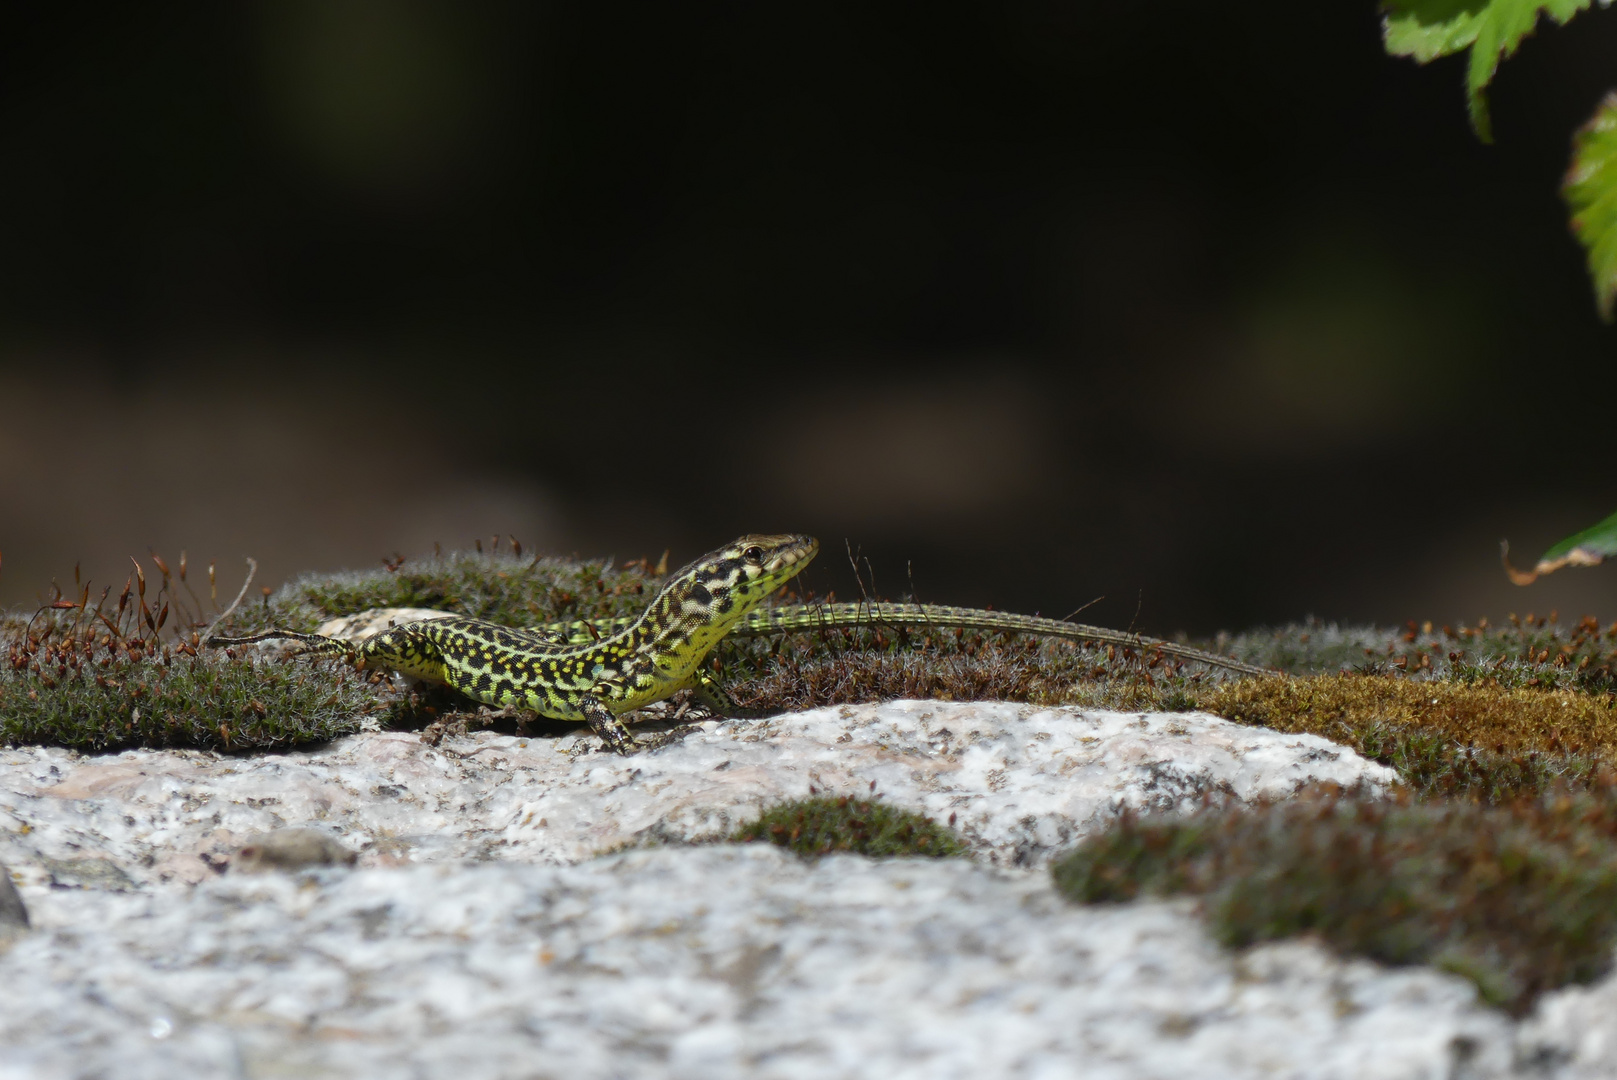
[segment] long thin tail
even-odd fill
[[[252,644],[270,640],[292,640],[302,643],[305,647],[299,650],[296,655],[319,655],[337,653],[347,654],[353,650],[353,643],[345,640],[319,635],[282,630],[275,630],[245,637],[226,637],[210,636],[202,643],[207,646],[218,647]]]
[[[785,630],[883,625],[1019,632],[1072,640],[1108,643],[1163,654],[1248,675],[1273,675],[1274,671],[1182,644],[1106,628],[1040,617],[948,606],[870,602],[817,605],[792,605],[752,611],[731,633],[758,635]]]

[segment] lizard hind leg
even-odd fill
[[[711,674],[699,669],[691,678],[688,687],[691,692],[691,699],[679,712],[679,717],[697,720],[735,716],[737,709],[735,702]]]

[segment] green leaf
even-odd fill
[[[1617,513],[1599,523],[1556,544],[1545,553],[1531,572],[1517,571],[1508,562],[1508,544],[1502,548],[1502,557],[1505,561],[1505,568],[1512,581],[1519,585],[1529,584],[1539,576],[1550,573],[1564,566],[1590,566],[1599,564],[1606,558],[1617,555]]]
[[[1541,560],[1540,572],[1548,572],[1542,565],[1547,562],[1554,562],[1557,568],[1561,565],[1595,565],[1608,556],[1617,555],[1617,513],[1595,525],[1562,541],[1545,553]]]
[[[1388,0],[1382,5],[1385,47],[1390,55],[1411,57],[1422,64],[1468,47],[1476,40],[1479,25],[1489,4],[1487,0]]]
[[[1390,55],[1408,56],[1420,63],[1471,48],[1467,77],[1468,110],[1475,132],[1484,143],[1493,141],[1485,91],[1496,71],[1500,60],[1513,54],[1544,13],[1561,25],[1590,4],[1591,0],[1383,0],[1385,46]]]
[[[1613,320],[1614,303],[1617,299],[1617,92],[1607,96],[1588,123],[1574,135],[1572,163],[1561,190],[1572,214],[1570,227],[1586,250],[1588,266],[1601,316],[1607,323]]]

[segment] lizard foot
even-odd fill
[[[644,737],[638,740],[638,748],[645,750],[654,750],[680,742],[685,738],[702,730],[700,723],[686,723],[656,734]]]
[[[420,734],[421,741],[433,747],[439,746],[446,737],[466,737],[469,733],[466,714],[451,713],[425,727]]]

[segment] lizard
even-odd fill
[[[1119,644],[1250,674],[1272,674],[1268,670],[1191,647],[1129,633],[1051,619],[966,608],[909,604],[850,604],[763,606],[767,597],[802,571],[818,555],[819,541],[803,534],[745,535],[674,572],[641,615],[632,618],[552,624],[538,629],[513,628],[462,615],[404,623],[361,642],[278,629],[245,637],[207,636],[203,643],[217,648],[281,639],[299,642],[301,655],[343,655],[362,668],[391,670],[425,681],[444,684],[483,704],[531,710],[548,718],[588,723],[609,749],[625,755],[640,747],[619,717],[688,689],[711,714],[734,712],[733,702],[701,663],[726,634],[758,635],[788,630],[846,626],[901,625],[1022,632]]]
[[[733,626],[769,594],[800,573],[819,552],[818,540],[804,535],[745,535],[675,572],[640,616],[588,643],[573,643],[550,629],[526,630],[461,616],[411,622],[382,631],[361,643],[280,629],[242,638],[208,636],[208,646],[231,646],[284,638],[303,644],[300,654],[343,654],[364,668],[393,670],[425,681],[446,684],[478,702],[530,709],[548,718],[586,722],[610,749],[625,755],[638,745],[618,717],[690,688],[711,711],[726,712],[734,705],[700,663]]]

